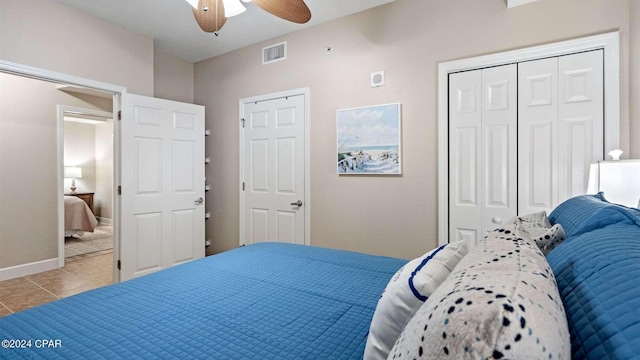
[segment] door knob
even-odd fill
[[[202,205],[204,201],[205,200],[201,197],[196,200],[195,201],[195,205]]]
[[[303,203],[301,200],[297,200],[299,201],[290,204],[290,205],[300,207],[304,204]]]
[[[502,221],[500,217],[494,217],[492,220],[493,223],[498,224],[502,223]]]

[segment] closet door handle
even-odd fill
[[[303,203],[301,200],[297,200],[299,201],[290,204],[290,205],[300,207],[304,204]]]
[[[502,223],[502,219],[499,217],[494,217],[492,220],[493,223],[498,224]]]
[[[205,200],[201,197],[195,200],[195,205],[202,205],[204,201]]]

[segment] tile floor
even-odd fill
[[[32,307],[100,287],[111,284],[113,271],[113,259],[112,250],[75,257],[67,259],[63,268],[0,282],[0,317]]]

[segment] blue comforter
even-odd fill
[[[588,195],[576,197],[568,200],[553,211],[549,218],[554,223],[561,223],[567,231],[567,239],[550,253],[547,258],[554,272],[567,315],[571,336],[573,359],[640,359],[640,211],[609,203],[604,198],[602,193],[594,196]]]
[[[389,279],[407,261],[336,250],[286,244],[265,243],[244,247],[182,265],[147,276],[74,296],[8,316],[0,319],[0,339],[15,339],[32,340],[30,349],[0,349],[0,358],[92,359],[105,358],[148,359],[152,358],[185,359],[361,359],[370,322],[378,300]],[[58,348],[35,348],[38,339],[60,340]]]

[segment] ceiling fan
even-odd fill
[[[246,9],[239,0],[186,0],[193,8],[193,14],[198,24],[203,31],[217,33],[223,26],[228,18],[239,14],[245,11]],[[282,19],[301,24],[308,22],[311,18],[311,14],[310,10],[303,0],[242,0],[242,2],[252,2],[262,9]]]

